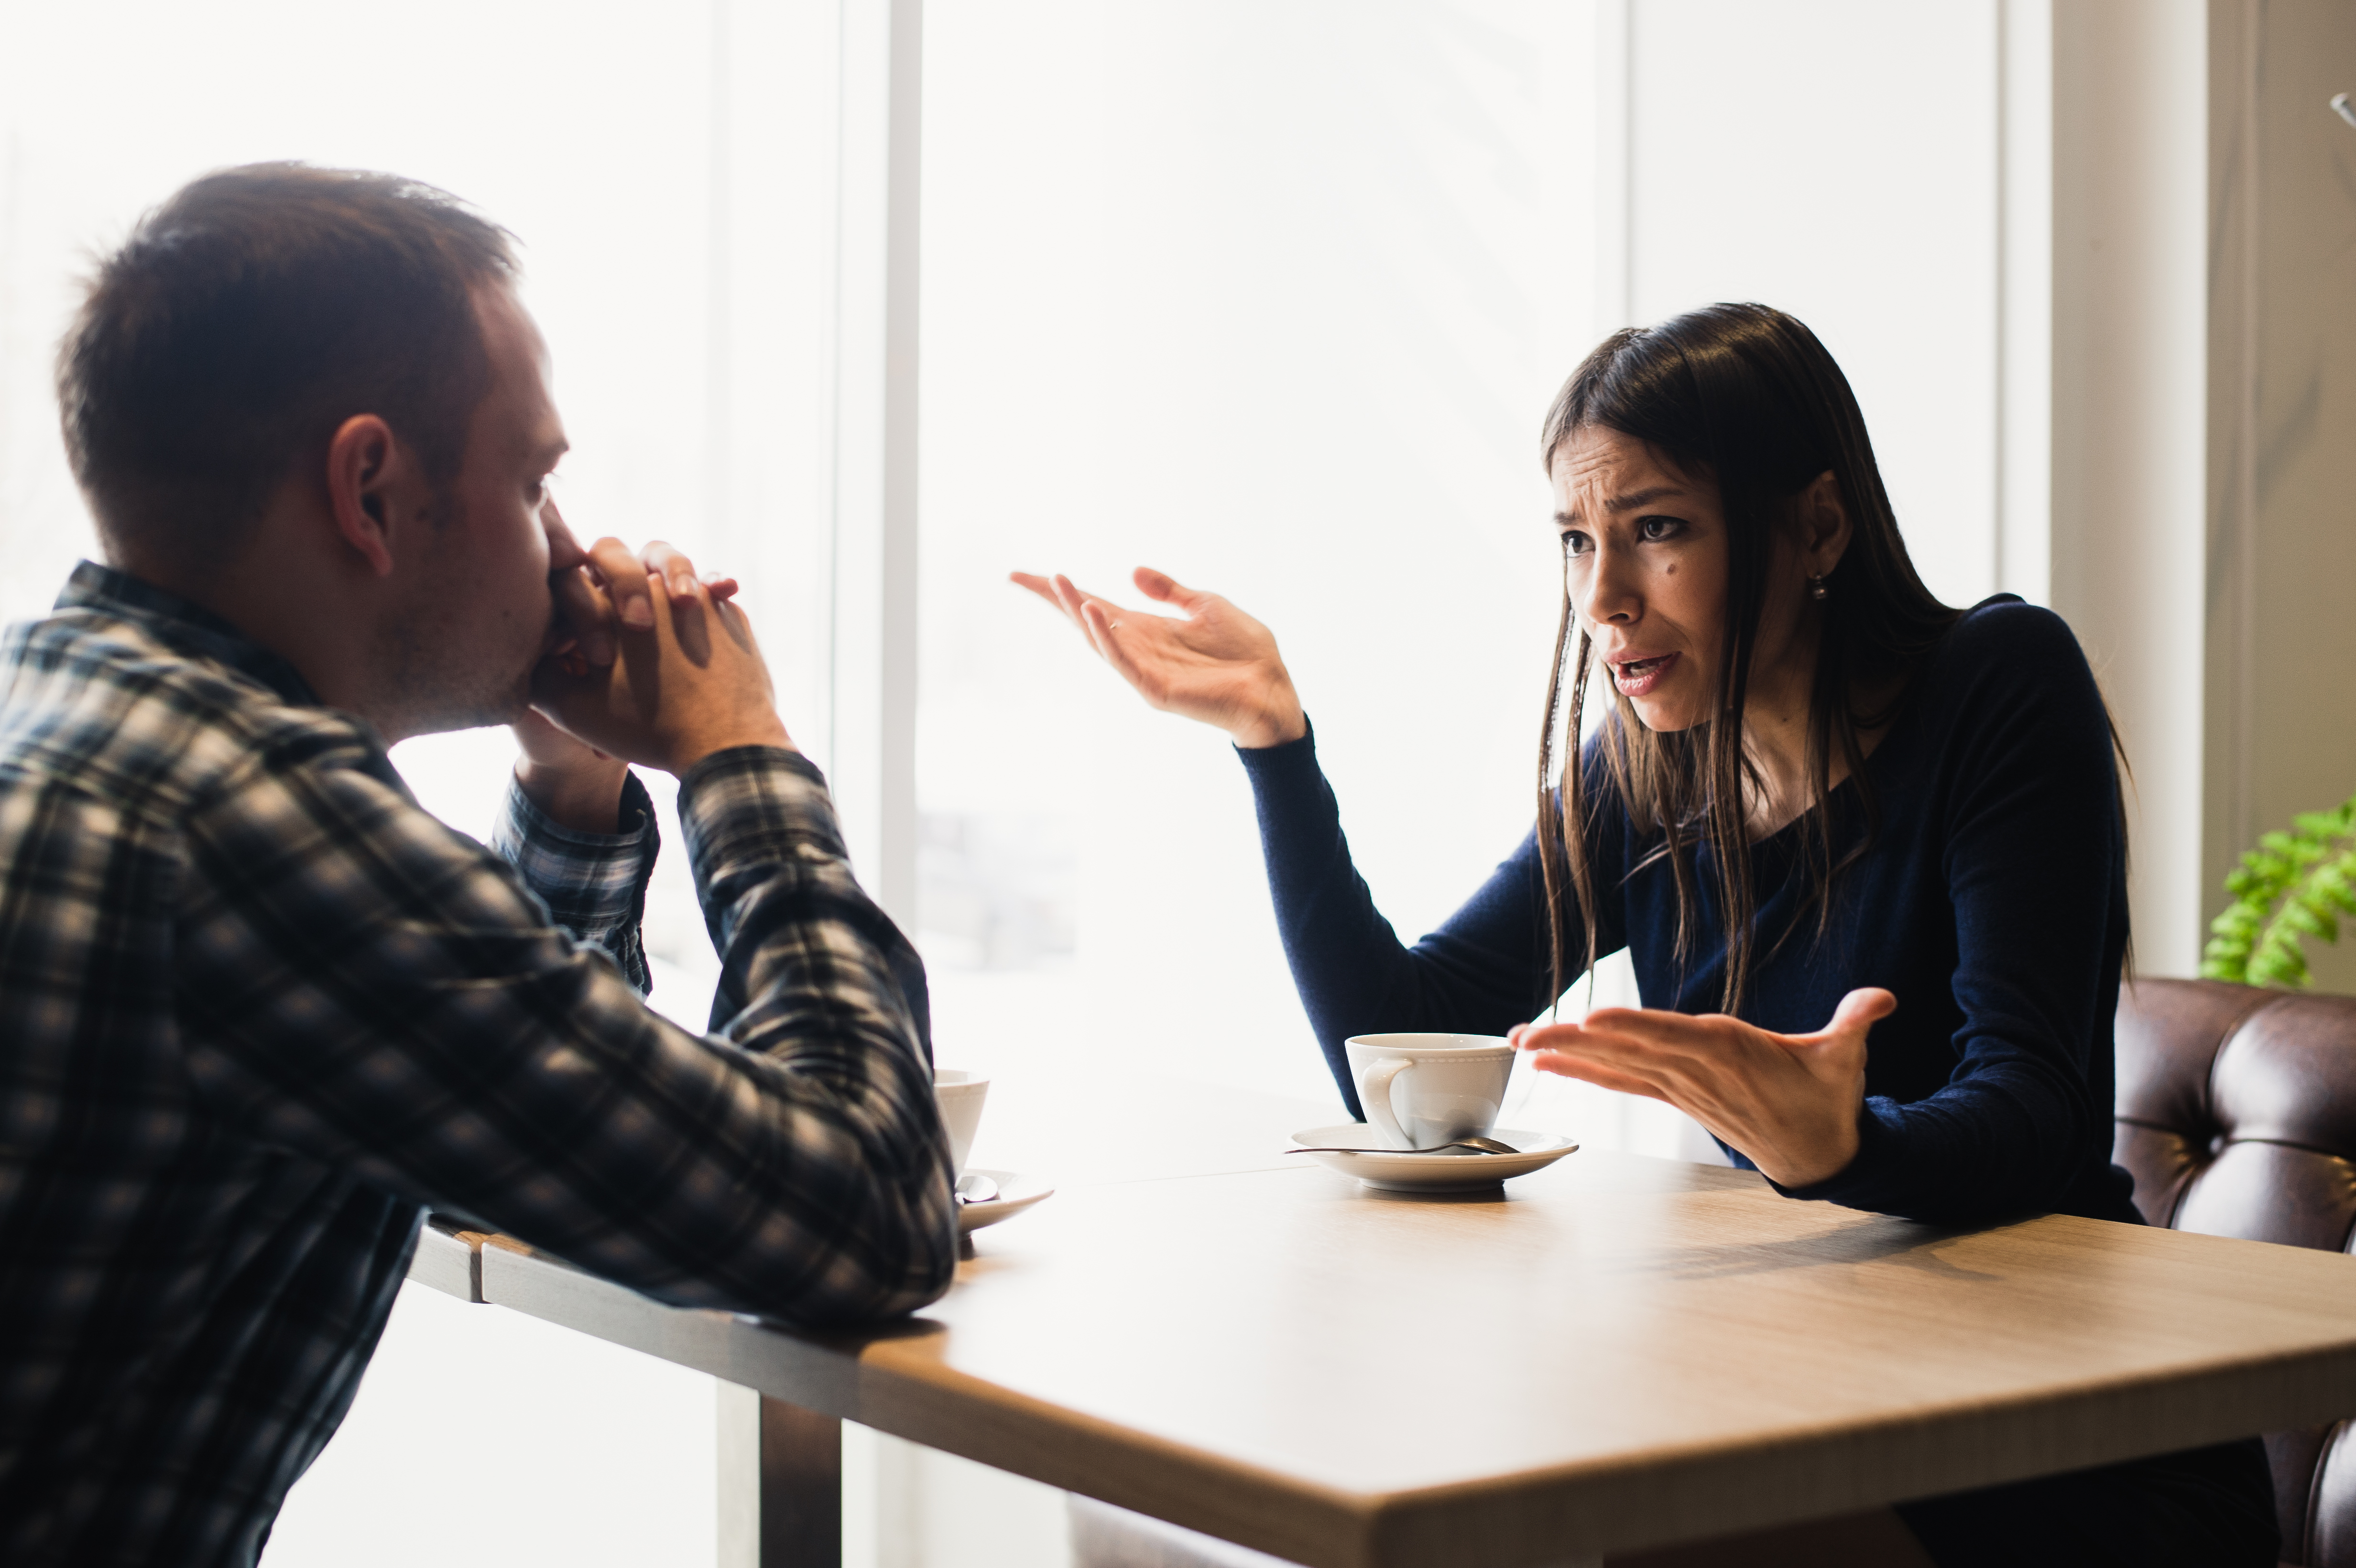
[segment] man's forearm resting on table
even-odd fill
[[[326,1159],[429,1207],[470,1216],[607,1277],[673,1302],[829,1323],[903,1314],[940,1295],[955,1269],[955,1209],[917,1008],[908,993],[914,952],[852,880],[821,779],[792,752],[753,747],[709,756],[682,780],[679,804],[702,901],[724,957],[723,1040],[701,1037],[651,1013],[615,967],[551,927],[514,877],[456,836],[435,828],[362,769],[300,767],[287,800],[249,789],[197,819],[200,854],[218,864],[268,864],[292,817],[307,818],[321,849],[251,889],[194,937],[210,983],[191,1001],[214,1021],[192,1063],[218,1103],[283,1146]],[[386,901],[374,890],[389,885],[433,890],[431,900]]]

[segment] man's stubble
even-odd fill
[[[460,549],[436,552],[445,569],[423,581],[408,613],[394,618],[379,633],[373,661],[385,677],[379,726],[392,739],[507,724],[520,717],[530,705],[531,672],[551,641],[557,615],[553,593],[545,588],[536,622],[523,606],[492,605],[469,597],[481,592]],[[437,508],[436,529],[451,539],[466,528],[464,512],[454,497]]]

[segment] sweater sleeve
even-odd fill
[[[2116,1180],[2105,1158],[2109,1146],[2108,1062],[2090,1060],[2095,1050],[2107,1055],[2126,933],[2124,841],[2107,714],[2089,667],[2066,624],[2045,610],[2009,603],[1972,616],[1956,662],[1966,671],[1951,695],[1955,728],[1941,763],[1951,775],[1943,798],[1944,874],[1953,902],[1957,949],[1952,992],[1963,1021],[1951,1040],[1955,1061],[1944,1087],[1912,1103],[1870,1097],[1861,1110],[1859,1155],[1836,1178],[1790,1194],[1922,1220],[1965,1222],[2032,1210],[2104,1213],[2125,1206],[2094,1190]]]
[[[1375,1032],[1440,1031],[1494,1034],[1531,1019],[1551,1001],[1546,912],[1538,848],[1533,831],[1444,924],[1410,946],[1401,943],[1353,865],[1334,795],[1316,761],[1313,731],[1286,745],[1237,751],[1251,781],[1275,915],[1290,970],[1316,1039],[1352,1116],[1363,1118],[1344,1047],[1350,1036]],[[1566,933],[1570,952],[1584,951],[1584,932]],[[1598,952],[1612,951],[1622,944],[1613,933]]]

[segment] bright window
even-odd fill
[[[1324,8],[1234,4],[1001,4],[934,6],[927,18],[919,926],[935,985],[941,1057],[1012,1074],[1087,1073],[1108,1062],[1338,1103],[1291,989],[1269,913],[1246,780],[1223,735],[1144,709],[1049,609],[1004,581],[1009,568],[1055,571],[1135,604],[1129,571],[1144,562],[1226,595],[1275,629],[1303,694],[1360,862],[1385,909],[1409,937],[1440,920],[1524,833],[1556,600],[1556,551],[1535,443],[1538,417],[1589,323],[1557,286],[1568,214],[1549,149],[1547,81],[1582,64],[1585,41],[1542,3]]]
[[[1245,777],[1218,734],[1146,710],[1007,570],[1060,570],[1130,603],[1137,563],[1223,592],[1276,629],[1311,713],[1360,867],[1404,937],[1438,923],[1526,830],[1557,579],[1535,437],[1547,398],[1601,330],[1720,298],[1763,298],[1808,318],[1857,381],[1909,535],[1935,590],[1966,603],[1998,581],[1997,0],[1931,7],[1694,0],[933,0],[925,13],[915,932],[932,968],[940,1059],[1023,1083],[1085,1082],[1107,1063],[1333,1103],[1269,919]],[[837,598],[845,489],[874,478],[842,456],[851,304],[878,291],[841,234],[882,198],[851,180],[841,72],[878,0],[715,0],[700,6],[419,0],[393,19],[283,0],[126,4],[0,10],[0,615],[38,613],[91,539],[59,451],[48,367],[77,271],[148,205],[206,167],[278,156],[400,170],[455,190],[517,231],[574,447],[558,493],[584,534],[663,535],[744,578],[789,727],[845,787],[856,845],[884,841],[878,784],[833,753],[858,726]],[[437,1302],[402,1307],[348,1428],[297,1490],[266,1562],[708,1562],[712,1536],[710,1384],[548,1328]],[[856,1552],[937,1568],[1054,1561],[1058,1517],[977,1467],[940,1461],[896,1521],[851,1520]],[[700,1027],[715,967],[674,840],[648,907],[659,1006]],[[428,805],[469,832],[487,827],[511,750],[494,731],[409,743],[397,759]],[[1606,1145],[1699,1154],[1675,1117],[1548,1081],[1511,1114]]]

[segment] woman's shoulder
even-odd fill
[[[2091,680],[2091,670],[2074,632],[2058,613],[2009,594],[1999,593],[1963,612],[1929,657],[1922,671],[1927,678],[1962,679],[1974,683],[2029,683],[2044,686],[2082,674]]]
[[[2010,723],[2040,714],[2070,722],[2104,710],[2094,673],[2072,629],[2058,613],[2005,593],[1983,601],[1962,613],[1922,665],[1913,699],[1966,723],[1974,717]]]
[[[1977,663],[2003,663],[2070,655],[2083,662],[2076,637],[2065,620],[2050,609],[2027,603],[2015,594],[1999,592],[1961,613],[1942,645],[1941,653]]]

